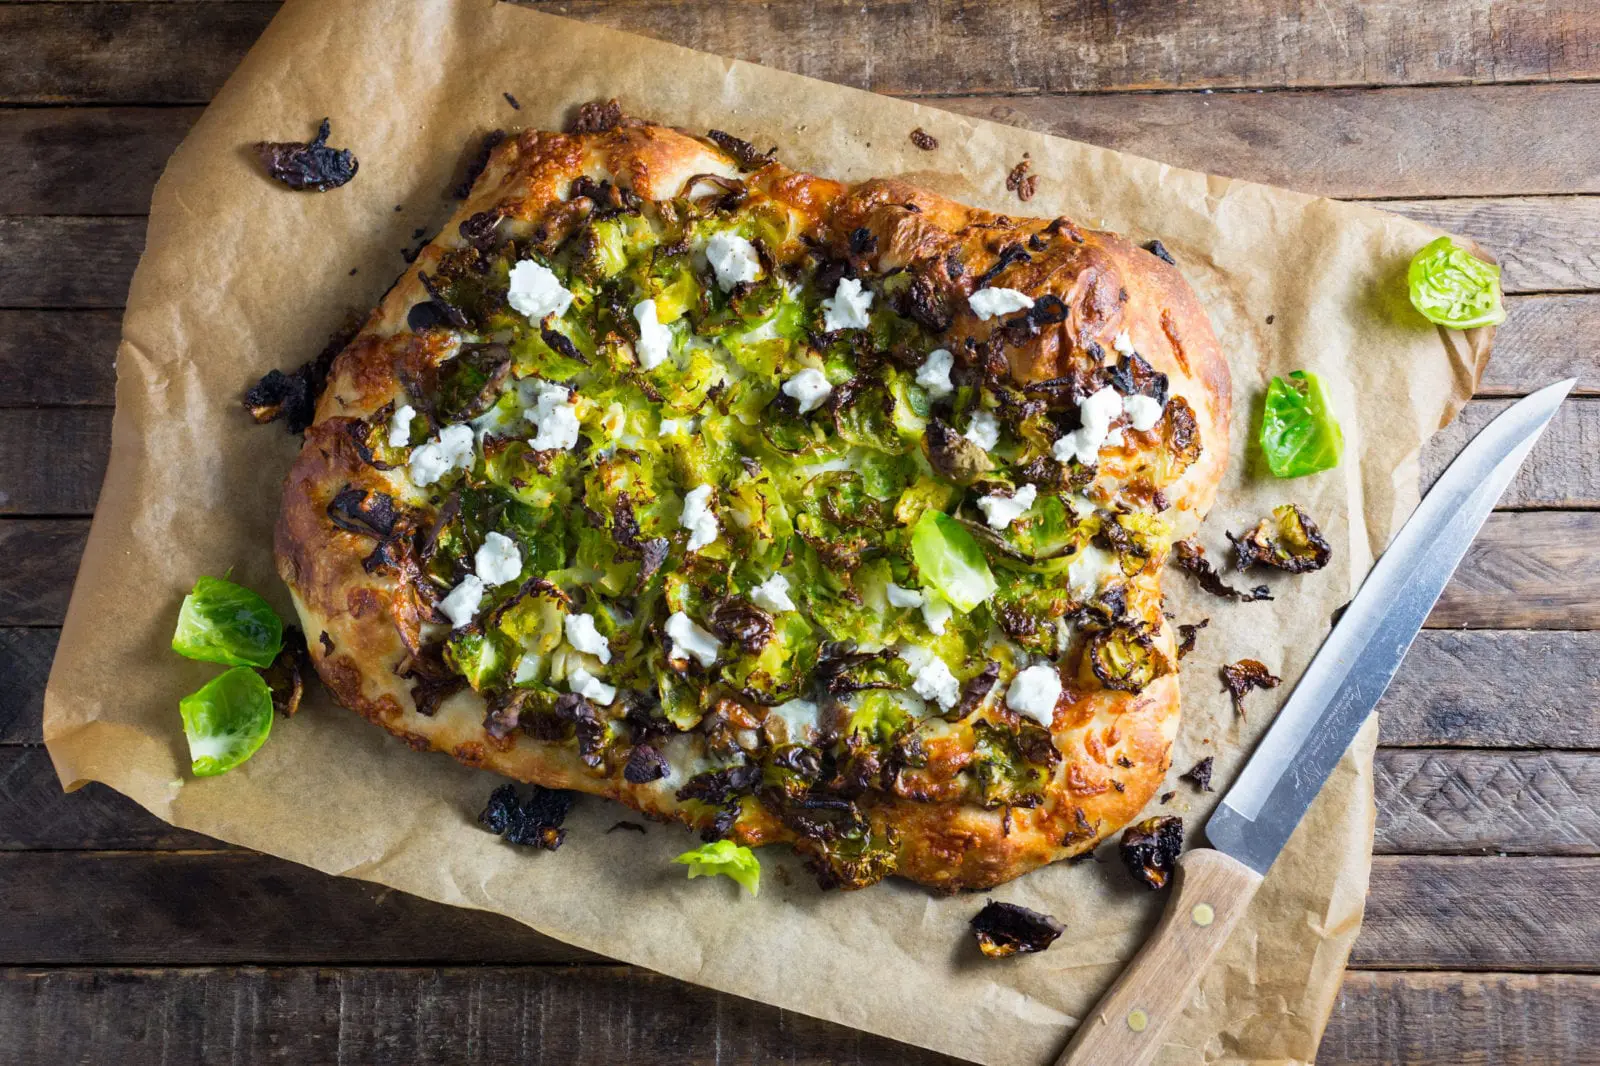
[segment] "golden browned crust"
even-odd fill
[[[497,740],[484,730],[485,702],[468,688],[448,696],[431,717],[417,712],[406,671],[421,620],[418,607],[391,579],[368,574],[362,563],[373,543],[326,520],[328,502],[345,485],[383,491],[402,501],[418,496],[400,471],[381,471],[362,461],[346,430],[349,420],[368,417],[401,394],[401,370],[426,360],[425,340],[406,331],[406,310],[428,296],[418,278],[461,242],[458,225],[491,208],[520,226],[561,226],[566,187],[581,174],[630,188],[646,199],[670,199],[693,174],[741,175],[727,155],[689,135],[659,126],[625,125],[608,132],[572,135],[527,131],[503,143],[458,213],[389,292],[356,338],[336,359],[303,450],[287,479],[275,542],[280,574],[293,592],[315,664],[335,699],[422,750],[433,749],[516,779],[607,796],[650,814],[696,823],[696,816],[674,795],[683,773],[640,786],[584,765],[571,745],[543,743],[518,731]],[[1067,373],[1069,356],[1097,345],[1109,353],[1121,331],[1193,410],[1203,450],[1162,501],[1185,522],[1196,523],[1211,504],[1226,463],[1231,386],[1228,370],[1203,310],[1176,268],[1111,234],[1081,229],[1066,220],[1014,219],[974,209],[905,183],[878,180],[850,187],[770,165],[749,179],[840,249],[863,227],[877,238],[870,265],[880,271],[957,248],[972,262],[1048,228],[1064,235],[1007,276],[1007,286],[1061,298],[1068,318],[1010,352],[1010,374],[1020,383],[1045,381]],[[890,798],[869,808],[874,823],[896,831],[899,875],[948,890],[993,886],[1039,865],[1088,850],[1132,819],[1163,781],[1179,716],[1178,681],[1168,674],[1136,694],[1106,690],[1089,682],[1067,691],[1057,708],[1052,735],[1062,757],[1041,806],[995,811],[946,799]],[[941,295],[952,316],[949,338],[986,338],[995,323],[979,323],[966,306],[977,279],[945,273]],[[1159,590],[1153,575],[1134,589],[1131,606],[1158,628],[1157,645],[1172,658],[1174,637],[1160,615]],[[746,844],[793,840],[793,833],[770,819],[741,820],[735,833]],[[1105,478],[1118,474],[1114,451],[1101,464]]]

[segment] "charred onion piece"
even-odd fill
[[[1253,689],[1272,689],[1282,682],[1280,678],[1270,673],[1263,663],[1252,659],[1244,659],[1235,663],[1224,665],[1221,669],[1227,690],[1230,694],[1236,711],[1240,716],[1244,716],[1243,698]]]
[[[1019,905],[991,900],[969,921],[979,947],[986,957],[997,958],[1046,950],[1065,930],[1065,926],[1053,917]]]
[[[1251,531],[1238,535],[1227,533],[1237,552],[1238,569],[1243,570],[1262,564],[1290,573],[1307,573],[1323,569],[1331,559],[1332,549],[1313,520],[1296,505],[1291,503],[1274,508],[1271,518],[1264,519]]]
[[[1159,890],[1167,885],[1183,845],[1183,822],[1178,816],[1158,816],[1143,821],[1125,830],[1119,845],[1120,854],[1131,875],[1151,890]]]
[[[286,717],[291,717],[297,712],[303,695],[305,678],[309,675],[311,664],[304,633],[299,627],[290,625],[284,629],[282,646],[278,655],[270,665],[259,672],[270,689],[274,709]]]
[[[1194,624],[1181,624],[1177,627],[1179,634],[1179,642],[1177,648],[1177,656],[1180,661],[1195,649],[1199,632],[1209,626],[1209,618]]]
[[[558,849],[564,841],[565,830],[560,828],[576,797],[573,792],[548,789],[535,785],[526,799],[519,801],[515,785],[507,784],[493,790],[485,808],[478,816],[479,824],[513,844],[533,846],[550,852]]]
[[[321,120],[317,136],[310,143],[290,142],[258,142],[255,147],[269,176],[292,189],[306,191],[327,191],[346,184],[354,177],[358,169],[358,162],[351,150],[330,148],[326,143],[330,130],[329,119]]]
[[[1200,792],[1212,792],[1211,781],[1214,764],[1214,756],[1208,756],[1198,762],[1188,771],[1181,776],[1182,779],[1192,782]]]
[[[1205,591],[1219,597],[1244,602],[1273,599],[1266,585],[1260,585],[1246,592],[1241,592],[1229,586],[1223,581],[1205,555],[1204,548],[1192,539],[1177,541],[1173,546],[1173,559],[1180,568],[1191,575]]]

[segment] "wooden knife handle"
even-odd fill
[[[1201,848],[1180,856],[1173,893],[1161,922],[1144,946],[1081,1024],[1055,1066],[1146,1066],[1162,1046],[1165,1033],[1186,1007],[1205,970],[1243,916],[1263,877],[1254,870],[1219,851]]]

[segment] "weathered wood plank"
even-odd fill
[[[1542,972],[1600,972],[1600,896],[1593,891],[1594,878],[1600,875],[1600,858],[1391,856],[1375,856],[1362,931],[1351,954],[1351,965],[1377,968],[1502,969]]]
[[[59,637],[59,630],[51,628],[0,628],[0,745],[42,744],[42,717],[43,695]]]
[[[1445,854],[1600,855],[1600,754],[1565,752],[1430,751],[1381,749],[1376,759],[1375,788],[1378,814],[1374,850],[1381,854]]]
[[[1426,623],[1433,628],[1552,629],[1567,630],[1600,629],[1600,552],[1594,551],[1600,518],[1595,512],[1502,512],[1491,515]]]
[[[209,964],[233,962],[544,962],[592,958],[497,916],[438,905],[244,851],[170,852],[33,852],[0,852],[0,964],[31,965]],[[1600,972],[1600,898],[1593,891],[1600,858],[1375,856],[1366,920],[1352,960],[1360,967]]]
[[[1537,508],[1541,507],[1600,508],[1600,421],[1600,400],[1571,398],[1562,405],[1499,501],[1501,508]],[[1423,486],[1431,486],[1458,453],[1485,426],[1513,403],[1508,398],[1470,401],[1455,420],[1429,440],[1422,453]]]
[[[41,747],[0,747],[0,851],[25,850],[126,850],[215,849],[227,847],[209,838],[170,826],[111,788],[95,783],[69,794],[63,792],[46,751]]]
[[[832,81],[899,94],[1247,87],[1253,88],[1579,80],[1600,76],[1600,24],[1591,10],[1553,0],[1448,0],[1419,9],[1403,0],[1384,0],[1312,13],[1293,0],[1228,0],[1199,7],[1160,4],[1127,12],[1091,0],[973,7],[956,0],[910,5],[894,0],[822,0],[800,4],[725,4],[715,0],[568,0],[530,6]],[[213,93],[272,14],[275,4],[239,3],[0,4],[0,101],[202,103]]]
[[[1600,197],[1551,197],[1547,198],[1503,198],[1385,202],[1378,206],[1477,240],[1501,261],[1504,291],[1521,293],[1590,290],[1600,287]]]
[[[0,219],[0,308],[114,308],[124,306],[132,274],[143,248],[146,220],[142,218],[17,217]],[[0,24],[7,8],[0,7]]]
[[[1416,749],[1380,749],[1376,763],[1377,827],[1375,851],[1381,854],[1447,854],[1600,855],[1600,753]],[[45,850],[156,850],[224,847],[207,837],[175,829],[109,788],[95,784],[70,794],[62,792],[47,753],[41,747],[0,747],[0,851]]]
[[[1600,296],[1586,295],[1541,295],[1507,298],[1507,318],[1496,333],[1491,359],[1478,389],[1481,396],[1521,396],[1543,385],[1569,377],[1579,378],[1574,395],[1600,394],[1600,356],[1596,352],[1592,338],[1600,335]]]
[[[1600,749],[1600,632],[1457,630],[1423,630],[1379,707],[1382,745],[1535,748]]]
[[[115,356],[120,334],[121,312],[114,310],[70,311],[0,310],[0,406],[62,405],[108,405],[114,402]]]
[[[1377,198],[1600,193],[1600,143],[1569,116],[1600,110],[1600,84],[1562,84],[1231,93],[1137,93],[946,97],[934,102],[941,108],[1144,155],[1181,166],[1343,198]],[[200,112],[194,107],[22,108],[0,110],[0,215],[92,215],[145,213],[160,169]]]
[[[135,1062],[159,1035],[166,1066],[201,1066],[208,1063],[452,1061],[469,1052],[477,1061],[582,1066],[648,1061],[685,1065],[780,1062],[793,1066],[932,1066],[957,1060],[625,966],[576,967],[112,969],[0,970],[0,1024],[21,1061]],[[1589,1061],[1600,1034],[1600,979],[1589,976],[1351,971],[1325,1034],[1319,1060],[1346,1066],[1465,1066],[1578,1066]]]
[[[592,962],[596,957],[558,943],[502,916],[441,905],[349,878],[335,878],[292,863],[241,850],[191,852],[0,852],[0,962],[39,964],[284,962],[291,961],[348,962]]]
[[[1348,972],[1317,1057],[1331,1066],[1458,1066],[1581,1066],[1594,1062],[1594,1049],[1600,1045],[1600,978],[1582,975],[1431,973],[1391,973],[1355,970]]]
[[[86,520],[0,520],[0,558],[7,560],[8,568],[0,585],[0,626],[59,626],[63,620],[72,585],[83,550],[89,524]]]
[[[1162,160],[1178,166],[1342,198],[1539,195],[1600,192],[1600,144],[1567,115],[1600,108],[1600,86],[1571,84],[1225,93],[1085,94],[947,97],[932,102],[940,108]],[[1511,157],[1526,165],[1505,166]]]
[[[1391,746],[1438,747],[1600,749],[1600,632],[1497,631],[1493,630],[1423,630],[1380,706],[1381,743]],[[37,744],[42,741],[41,722],[43,693],[58,637],[57,629],[0,629],[0,735],[0,744]]]
[[[0,410],[0,515],[87,515],[93,512],[109,455],[111,411],[104,408],[69,407],[42,409],[20,408]]]
[[[1430,628],[1600,630],[1600,560],[1591,548],[1600,536],[1600,512],[1503,512],[1492,515],[1427,623]],[[0,585],[0,626],[60,625],[88,523],[74,519],[44,520],[0,520],[0,553],[16,560],[16,567]]]
[[[26,108],[0,110],[0,214],[86,215],[147,213],[154,184],[167,160],[200,112],[195,108]]]

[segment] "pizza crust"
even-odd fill
[[[745,176],[727,155],[685,133],[642,123],[590,134],[521,133],[500,145],[467,199],[434,242],[426,246],[334,363],[304,448],[287,477],[275,542],[279,573],[291,590],[317,670],[336,700],[421,750],[444,751],[462,762],[527,782],[601,795],[662,818],[696,821],[674,792],[686,780],[682,768],[660,781],[638,786],[584,765],[571,744],[542,743],[518,731],[498,740],[484,730],[485,701],[468,688],[446,699],[432,716],[418,714],[403,670],[411,654],[401,630],[418,631],[417,607],[390,580],[368,574],[362,564],[374,542],[327,521],[332,496],[348,485],[417,499],[402,470],[381,471],[365,463],[345,427],[403,396],[402,371],[428,357],[427,339],[407,332],[407,312],[428,295],[419,278],[462,241],[458,226],[480,212],[496,210],[516,227],[558,224],[567,187],[579,176],[611,181],[648,199],[671,198],[695,174],[742,177],[810,222],[840,249],[861,228],[874,234],[880,270],[937,250],[1024,239],[1051,222],[994,215],[897,181],[871,181],[852,187],[771,165]],[[866,809],[876,827],[894,829],[899,875],[944,890],[989,888],[1040,865],[1087,851],[1129,822],[1162,784],[1179,722],[1178,679],[1169,673],[1135,695],[1085,684],[1069,691],[1058,707],[1052,735],[1062,757],[1041,806],[997,811],[951,801],[920,802],[887,795]],[[1165,494],[1171,520],[1196,526],[1213,500],[1226,464],[1231,387],[1227,365],[1196,297],[1174,267],[1114,235],[1077,228],[1065,220],[1057,224],[1073,236],[1007,276],[1007,285],[1061,297],[1072,314],[1011,354],[1010,373],[1020,385],[1059,377],[1067,349],[1094,341],[1109,352],[1122,331],[1195,413],[1202,455]],[[1129,599],[1157,627],[1157,646],[1175,662],[1174,635],[1160,614],[1159,586],[1151,577]],[[965,306],[973,278],[950,278],[951,340],[988,333]],[[794,841],[795,835],[771,817],[741,817],[732,836],[744,844]]]

